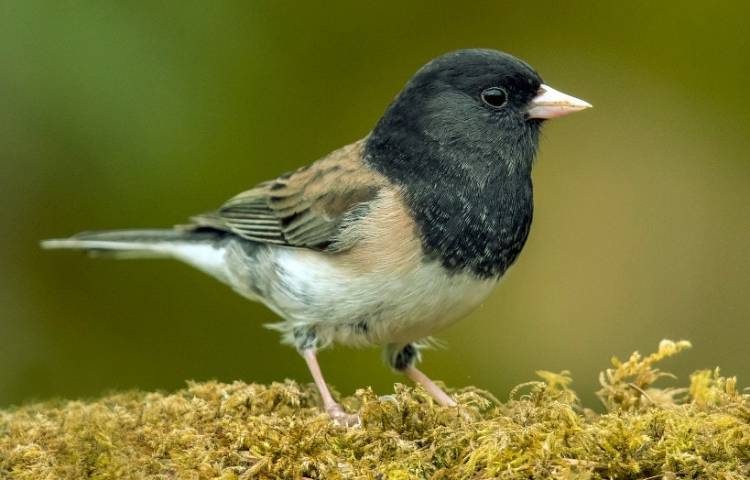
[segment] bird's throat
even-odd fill
[[[387,147],[384,151],[373,149],[366,153],[368,164],[400,186],[417,225],[423,248],[427,256],[441,263],[448,270],[454,273],[469,272],[481,278],[501,277],[517,258],[527,239],[533,215],[533,199],[531,177],[531,159],[520,158],[513,162],[498,160],[481,162],[476,159],[409,157]]]

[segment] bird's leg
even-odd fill
[[[414,366],[419,357],[419,350],[412,344],[408,344],[404,346],[391,344],[386,347],[386,358],[392,368],[402,373],[408,378],[414,382],[422,386],[428,393],[439,405],[451,407],[458,405],[455,401],[422,372]]]
[[[347,426],[353,426],[359,423],[358,416],[345,412],[339,403],[334,400],[323,377],[314,349],[309,348],[302,351],[302,355],[305,360],[321,396],[323,403],[324,409],[333,420],[338,423]]]
[[[440,406],[453,407],[457,405],[457,403],[428,377],[414,366],[412,365],[404,369],[403,373],[414,382],[422,386],[433,398]]]

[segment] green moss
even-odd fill
[[[723,378],[718,371],[699,371],[692,375],[689,388],[655,388],[652,383],[666,375],[654,367],[657,362],[690,346],[687,342],[662,342],[657,353],[644,357],[635,353],[625,362],[613,358],[612,367],[601,374],[602,388],[598,393],[607,409],[602,415],[582,407],[571,388],[569,373],[537,372],[542,380],[518,386],[507,403],[472,387],[454,391],[460,408],[438,408],[423,391],[397,384],[393,400],[381,400],[367,388],[341,400],[348,409],[360,411],[363,427],[348,429],[333,425],[320,410],[315,389],[289,381],[266,386],[252,384],[190,383],[186,389],[170,394],[132,392],[109,396],[93,402],[40,403],[0,412],[0,478],[36,479],[79,478],[210,478],[223,479],[270,478],[457,479],[517,479],[541,478],[589,479],[706,478],[741,479],[750,475],[750,402],[738,391],[735,378]]]

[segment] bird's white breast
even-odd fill
[[[481,280],[469,274],[449,274],[436,262],[421,262],[406,270],[357,272],[337,261],[335,255],[300,249],[281,247],[268,247],[252,258],[253,266],[241,272],[235,272],[235,279],[231,283],[243,294],[266,304],[287,321],[273,326],[284,332],[286,341],[291,342],[293,329],[313,326],[322,346],[334,342],[357,346],[362,345],[412,342],[424,338],[462,317],[484,300],[497,282],[493,280]],[[254,284],[246,289],[249,282]]]

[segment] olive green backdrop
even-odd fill
[[[662,337],[691,339],[696,349],[667,365],[683,376],[695,368],[716,366],[750,384],[750,160],[750,39],[745,22],[750,12],[749,2],[368,2],[198,2],[17,1],[0,3],[0,406],[53,396],[86,397],[114,389],[177,389],[187,378],[267,382],[288,378],[309,381],[302,360],[261,325],[276,319],[265,307],[247,302],[216,281],[173,261],[93,261],[75,253],[39,251],[38,240],[90,229],[169,226],[219,204],[242,189],[313,160],[366,134],[411,73],[431,58],[454,48],[487,47],[508,51],[532,63],[551,86],[593,102],[595,109],[547,124],[535,172],[536,216],[528,246],[507,278],[479,311],[439,335],[448,348],[426,352],[424,370],[452,386],[479,385],[506,399],[509,388],[532,377],[535,369],[570,369],[590,405],[597,374],[611,356],[651,350]],[[336,349],[320,356],[328,380],[344,393],[367,384],[386,394],[398,378],[383,367],[378,350]]]

